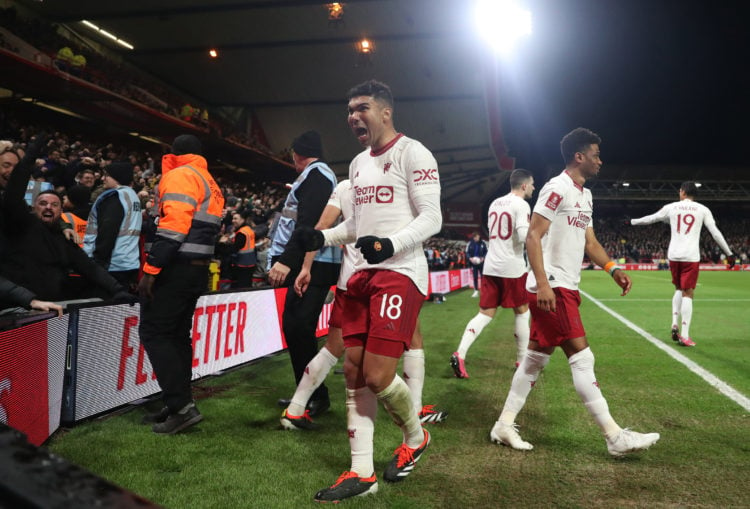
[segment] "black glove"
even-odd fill
[[[324,243],[324,237],[322,232],[311,227],[302,225],[296,228],[293,232],[290,241],[296,243],[302,250],[307,252],[312,251],[316,251],[323,247]]]
[[[632,225],[630,217],[626,215],[626,216],[623,217],[623,221],[622,222],[624,226],[630,226]]]
[[[393,245],[390,239],[386,238],[381,238],[374,236],[365,236],[359,238],[354,246],[360,249],[361,253],[368,263],[373,264],[378,264],[391,257],[394,253]]]
[[[137,297],[134,295],[124,290],[120,290],[112,296],[112,302],[119,304],[130,304],[132,307],[137,301]]]
[[[731,269],[735,266],[736,262],[736,257],[734,254],[730,254],[727,258],[728,268]]]

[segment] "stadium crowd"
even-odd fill
[[[622,218],[610,218],[601,218],[595,227],[601,243],[613,259],[621,260],[630,263],[656,263],[662,265],[666,268],[667,249],[669,242],[669,224],[656,224],[635,228],[623,225]],[[747,219],[740,219],[718,218],[718,225],[732,250],[737,255],[739,263],[747,264],[750,254],[750,238],[747,234],[750,223]],[[701,263],[725,263],[726,257],[705,229],[701,232]]]
[[[153,207],[155,189],[160,179],[160,162],[162,154],[139,147],[102,140],[86,139],[80,135],[46,129],[51,135],[34,162],[27,194],[27,202],[31,205],[35,196],[43,189],[53,189],[62,197],[65,211],[74,211],[84,220],[97,198],[104,191],[103,179],[108,167],[115,161],[126,161],[132,165],[133,175],[131,186],[137,194],[144,216]],[[226,175],[217,179],[226,200],[221,236],[231,236],[233,229],[232,214],[240,214],[255,233],[256,251],[260,260],[253,275],[254,286],[266,286],[264,255],[268,245],[268,233],[275,214],[281,210],[289,188],[283,183],[273,183],[236,178]],[[661,268],[666,268],[666,253],[669,240],[669,226],[659,224],[638,228],[630,228],[623,225],[621,218],[599,218],[596,227],[603,246],[614,259],[631,263],[658,263]],[[452,239],[435,236],[426,243],[424,249],[430,270],[446,270],[466,267],[466,238]],[[750,240],[747,234],[749,220],[720,218],[719,225],[740,262],[747,265],[750,254]],[[46,130],[39,126],[28,126],[6,116],[0,130],[0,139],[8,140],[3,145],[22,154],[36,133]],[[725,257],[705,231],[701,244],[701,262],[724,263]],[[217,249],[217,256],[221,259],[223,287],[229,286],[232,251],[225,249]],[[0,187],[5,187],[10,173],[4,169]],[[13,274],[5,274],[11,281]]]

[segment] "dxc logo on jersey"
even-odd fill
[[[437,169],[420,169],[413,172],[415,176],[414,182],[418,183],[422,182],[423,183],[433,182],[438,180],[437,173]]]
[[[394,198],[393,186],[378,186],[376,189],[376,203],[392,203]]]

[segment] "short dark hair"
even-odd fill
[[[693,198],[697,195],[698,191],[698,187],[694,181],[686,181],[681,184],[680,189],[684,192],[686,196]]]
[[[560,143],[562,156],[566,164],[570,163],[574,160],[575,154],[584,151],[589,145],[601,143],[601,139],[597,134],[590,130],[585,128],[580,127],[573,130],[564,136]]]
[[[532,174],[528,171],[524,169],[514,169],[509,178],[511,189],[517,189],[521,187],[526,181],[532,178]]]
[[[40,191],[34,199],[35,204],[36,202],[40,196],[50,194],[55,196],[59,199],[61,204],[63,200],[61,194],[54,190],[50,189],[46,190],[44,190]]]
[[[385,102],[389,107],[393,108],[394,103],[392,93],[390,87],[384,83],[373,79],[362,83],[350,89],[347,95],[347,99],[350,100],[353,98],[361,96],[371,96],[378,100]]]

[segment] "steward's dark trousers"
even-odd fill
[[[302,297],[297,296],[292,286],[288,288],[282,319],[282,325],[288,348],[295,377],[295,383],[299,384],[307,365],[318,352],[318,347],[315,333],[318,319],[330,286],[317,286],[310,285]],[[328,399],[328,388],[322,383],[311,396],[311,400]]]
[[[208,266],[185,263],[174,263],[162,269],[154,283],[152,300],[148,302],[141,302],[141,312],[139,330],[140,339],[148,355],[160,386],[163,392],[162,397],[165,404],[172,412],[176,412],[192,401],[191,386],[193,356],[191,330],[195,307],[199,296],[207,291],[208,279]]]
[[[474,289],[477,290],[479,289],[479,280],[480,280],[482,276],[483,262],[482,264],[476,265],[472,265],[472,271],[473,277]]]

